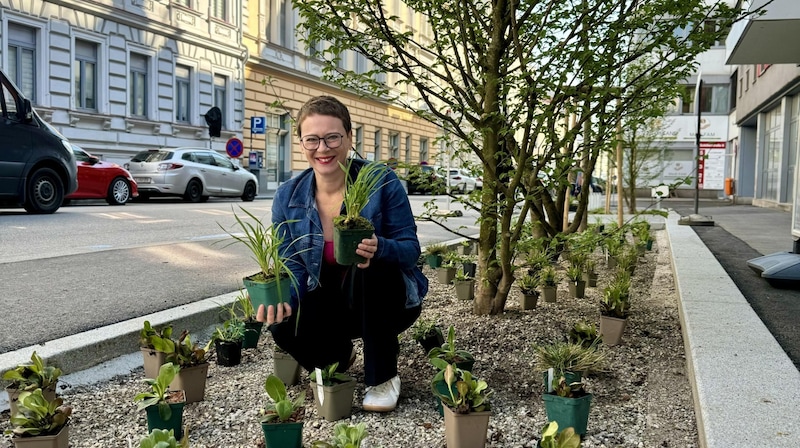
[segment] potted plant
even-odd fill
[[[312,442],[311,448],[360,448],[363,440],[367,437],[366,424],[362,422],[357,424],[349,424],[342,422],[334,425],[334,437],[328,442],[319,440]]]
[[[349,417],[352,413],[352,406],[354,393],[356,385],[355,379],[342,373],[337,372],[338,363],[334,363],[324,368],[318,368],[313,371],[310,376],[312,390],[317,411],[319,415],[329,421],[334,421]]]
[[[441,329],[435,320],[421,317],[416,320],[411,329],[412,333],[412,338],[420,344],[427,355],[433,348],[440,347],[444,342],[444,337]]]
[[[445,364],[442,360],[436,359],[440,369],[431,382],[431,388],[433,392],[441,401],[444,411],[446,445],[450,447],[469,448],[481,448],[485,446],[489,420],[491,413],[490,403],[487,398],[491,395],[486,382],[473,377],[471,372],[459,369],[454,364]],[[437,386],[443,382],[446,386],[444,390]]]
[[[69,420],[72,410],[69,406],[63,405],[63,399],[59,397],[49,400],[43,396],[42,388],[31,391],[21,391],[18,397],[17,412],[11,415],[10,421],[12,428],[5,431],[6,435],[12,435],[12,441],[16,448],[67,448],[69,444]]]
[[[294,400],[289,398],[285,384],[276,376],[271,374],[267,378],[264,385],[265,390],[271,402],[262,410],[261,426],[265,439],[266,448],[302,448],[302,437],[303,421],[305,413],[305,392],[300,392]]]
[[[565,376],[567,383],[580,382],[583,376],[591,372],[604,371],[608,356],[607,352],[598,350],[596,344],[588,347],[579,344],[560,342],[550,344],[534,346],[536,369],[542,372],[545,391],[550,392],[553,381]]]
[[[583,383],[579,381],[568,383],[566,379],[562,376],[553,382],[553,391],[544,393],[543,399],[548,420],[557,422],[560,427],[568,428],[569,427],[573,428],[575,433],[582,435],[586,433],[592,395],[585,391]]]
[[[434,359],[440,359],[444,361],[448,364],[454,364],[460,369],[468,371],[472,370],[474,366],[475,360],[474,356],[468,351],[456,348],[455,340],[455,327],[451,325],[448,330],[446,341],[441,347],[436,347],[429,351],[428,356],[432,363]]]
[[[162,350],[157,349],[156,344],[164,348],[164,341],[171,341],[173,328],[171,324],[159,329],[152,327],[150,322],[145,320],[142,328],[140,331],[140,339],[139,343],[143,358],[144,374],[145,378],[155,378],[158,374],[159,369],[166,361],[166,350],[173,351],[168,349]]]
[[[476,277],[477,266],[476,261],[477,255],[461,255],[460,259],[464,273],[472,278]]]
[[[436,243],[427,246],[424,251],[426,262],[430,268],[435,269],[439,267],[443,261],[444,254],[448,252],[448,246],[444,244],[440,243]]]
[[[31,392],[37,389],[41,389],[46,400],[53,401],[56,397],[56,391],[58,379],[62,373],[61,369],[53,366],[46,365],[43,359],[34,351],[31,356],[31,363],[19,365],[15,368],[4,372],[2,377],[4,381],[10,382],[5,389],[8,395],[10,411],[12,416],[18,412],[17,405],[20,393],[26,391]]]
[[[350,265],[358,263],[364,263],[366,259],[356,254],[357,246],[363,239],[371,237],[374,231],[374,225],[360,214],[371,198],[384,184],[380,184],[386,176],[387,167],[383,164],[375,163],[366,163],[358,170],[357,174],[352,173],[353,159],[349,159],[347,166],[339,163],[346,176],[345,189],[343,196],[343,203],[345,214],[334,217],[334,255],[337,262],[343,265]]]
[[[173,390],[184,390],[186,397],[186,404],[204,400],[207,374],[209,365],[207,358],[209,352],[192,340],[188,330],[183,330],[177,342],[172,341],[172,351],[166,353],[166,361],[178,366],[180,370],[170,385]],[[167,342],[166,347],[171,347]]]
[[[598,275],[596,271],[596,261],[589,257],[584,265],[584,273],[583,278],[587,286],[592,287],[596,287],[597,285]]]
[[[580,345],[587,348],[592,347],[597,347],[603,338],[599,333],[597,327],[592,323],[581,321],[575,323],[571,329],[569,330],[567,338],[569,343]]]
[[[231,318],[216,327],[209,342],[209,346],[213,342],[216,353],[216,361],[219,366],[235,366],[241,363],[241,358],[242,344],[245,334],[245,328],[244,323],[240,320],[235,318]]]
[[[453,282],[455,289],[457,298],[461,300],[472,300],[474,297],[474,279],[466,275],[463,270],[459,269],[456,273]]]
[[[630,308],[630,301],[629,292],[631,283],[630,276],[625,270],[618,270],[614,279],[604,289],[602,298],[600,302],[601,307],[600,314],[600,333],[603,337],[603,342],[610,346],[618,345],[621,340],[622,335],[626,326]]]
[[[233,302],[228,308],[230,318],[235,318],[241,321],[244,325],[244,337],[242,343],[242,349],[256,348],[262,332],[263,322],[256,321],[256,310],[247,295],[241,289]]]
[[[148,435],[140,441],[139,448],[189,448],[188,438],[186,434],[184,436],[180,441],[176,440],[173,430],[152,429]]]
[[[452,252],[448,252],[442,257],[444,258],[440,266],[436,269],[438,281],[442,284],[448,285],[454,280],[457,270],[456,263],[458,260],[458,255]]]
[[[539,285],[539,277],[534,275],[527,274],[520,277],[519,284],[522,295],[522,297],[520,302],[522,310],[528,310],[535,309],[537,305],[539,294],[537,288]]]
[[[558,431],[559,426],[557,421],[550,421],[542,430],[542,437],[538,444],[538,448],[580,448],[581,439],[579,435],[575,433],[574,428],[566,428],[560,432]]]
[[[273,358],[274,374],[286,385],[295,385],[299,381],[300,369],[299,363],[289,354],[275,344],[273,347]]]
[[[181,368],[168,361],[160,367],[158,376],[154,378],[147,378],[143,381],[150,386],[150,390],[136,395],[133,400],[138,402],[137,409],[146,411],[148,432],[156,428],[170,430],[181,439],[183,435],[183,426],[182,421],[183,410],[186,403],[186,396],[184,390],[170,389],[170,384],[176,377]]]
[[[583,266],[572,262],[567,268],[567,276],[569,280],[568,286],[570,294],[575,298],[584,298],[585,294],[585,289],[586,283],[583,279]]]
[[[244,208],[239,208],[250,218],[247,222],[234,212],[235,223],[243,230],[243,235],[231,232],[220,224],[221,228],[234,240],[227,245],[238,243],[244,244],[250,251],[253,258],[259,266],[259,272],[243,278],[243,282],[255,312],[261,304],[266,307],[279,304],[290,298],[290,287],[298,283],[289,265],[296,261],[285,256],[289,248],[303,237],[298,238],[285,244],[286,237],[282,227],[292,221],[288,221],[278,224],[266,225],[253,214]]]
[[[553,266],[547,265],[540,270],[539,273],[541,279],[542,291],[545,301],[546,302],[552,303],[556,302],[557,296],[557,288],[558,276]]]

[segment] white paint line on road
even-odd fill
[[[162,219],[160,220],[146,220],[138,221],[139,223],[144,224],[152,224],[156,223],[171,222],[175,220],[169,219]]]
[[[231,212],[223,210],[216,210],[210,209],[206,210],[202,209],[196,209],[190,211],[206,214],[218,216],[229,216],[233,214],[232,210]]]

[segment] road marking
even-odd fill
[[[194,212],[202,213],[212,215],[219,216],[221,215],[228,216],[233,214],[233,212],[223,210],[203,209],[195,209]]]
[[[144,224],[151,224],[156,223],[171,222],[175,220],[169,219],[153,219],[151,220],[144,220],[138,221],[139,223]]]
[[[115,213],[97,213],[93,214],[93,215],[110,219],[145,219],[148,217],[144,216],[126,212],[117,212]]]

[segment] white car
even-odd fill
[[[453,191],[457,191],[461,193],[468,193],[474,191],[477,183],[475,178],[471,177],[464,169],[449,169],[450,177],[450,186]]]
[[[145,150],[136,154],[126,166],[138,184],[139,198],[145,200],[152,196],[160,195],[171,196],[181,196],[188,202],[205,202],[210,196],[231,197],[240,197],[244,201],[253,201],[258,191],[258,181],[255,175],[233,163],[231,159],[214,151],[203,148],[182,147]]]

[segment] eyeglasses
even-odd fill
[[[344,135],[338,134],[330,134],[323,137],[314,136],[314,135],[302,137],[300,140],[304,149],[308,151],[314,151],[319,148],[320,142],[324,140],[326,147],[330,149],[335,149],[341,146]]]

